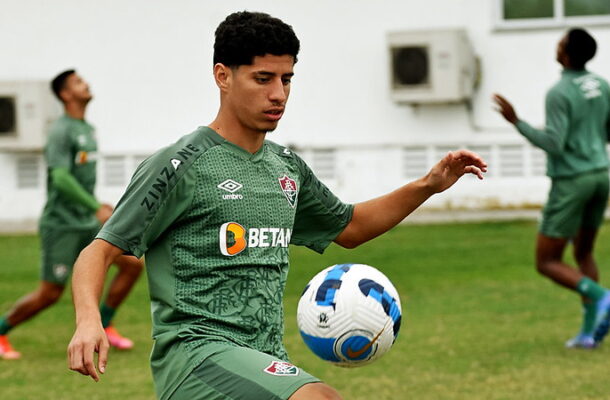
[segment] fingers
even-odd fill
[[[510,104],[507,99],[502,96],[498,94],[494,94],[492,97],[492,100],[496,102],[497,104],[501,106],[508,105]]]
[[[464,168],[464,173],[470,173],[476,175],[481,181],[483,178],[483,171],[480,169],[474,166],[468,166]]]
[[[102,340],[97,345],[94,341],[88,343],[73,339],[68,348],[68,353],[69,369],[78,372],[83,375],[90,376],[95,382],[99,381],[99,377],[94,360],[94,353],[99,351],[97,367],[100,373],[104,373],[106,368],[109,345],[107,341]]]
[[[85,375],[91,376],[96,382],[99,381],[99,377],[95,368],[94,362],[94,358],[95,346],[92,344],[85,344],[84,348],[83,359],[83,369],[86,371]]]
[[[100,373],[104,374],[107,363],[108,352],[109,348],[109,342],[105,341],[101,343],[98,355],[98,369]]]
[[[460,163],[465,166],[469,165],[473,165],[477,167],[483,172],[487,172],[487,163],[477,154],[471,151],[462,149],[454,152],[450,152],[453,156],[447,161],[454,160]]]

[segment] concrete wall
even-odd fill
[[[213,31],[229,12],[246,9],[264,11],[290,22],[301,41],[302,49],[295,72],[289,106],[278,130],[269,136],[272,140],[299,148],[307,160],[313,162],[320,150],[333,149],[334,172],[323,172],[330,187],[347,201],[360,201],[388,191],[411,178],[404,161],[411,151],[422,152],[427,167],[451,147],[471,147],[488,156],[492,169],[485,183],[469,179],[427,204],[434,208],[504,208],[538,205],[544,201],[549,182],[542,175],[543,156],[534,150],[492,110],[490,95],[498,91],[514,102],[521,117],[539,126],[544,120],[544,92],[557,80],[561,67],[554,61],[555,47],[566,27],[531,30],[500,30],[495,23],[495,0],[390,0],[377,2],[361,0],[326,1],[266,0],[217,2],[198,0],[53,0],[0,0],[0,53],[2,57],[0,81],[49,79],[60,70],[74,66],[90,83],[95,96],[87,117],[96,126],[102,155],[124,157],[125,173],[130,174],[133,162],[215,118],[219,97],[211,75]],[[386,36],[389,30],[464,28],[481,60],[481,80],[469,110],[465,104],[410,107],[390,101]],[[21,154],[0,154],[0,227],[23,221],[37,218],[44,199],[44,188],[19,189],[15,179]],[[589,69],[604,74],[610,63],[610,29],[607,25],[589,27],[601,46]],[[105,185],[105,161],[100,162],[100,199],[115,202],[122,189],[121,185]]]

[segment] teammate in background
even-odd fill
[[[100,327],[97,303],[107,266],[118,254],[146,255],[152,308],[154,346],[151,361],[157,394],[162,399],[340,399],[336,390],[289,363],[283,343],[283,295],[289,264],[288,244],[293,243],[321,252],[333,241],[351,249],[394,227],[433,194],[449,188],[466,172],[482,177],[487,165],[476,155],[467,151],[450,152],[424,177],[379,198],[354,205],[343,204],[315,176],[305,163],[290,150],[265,139],[267,133],[274,130],[285,111],[300,43],[290,26],[264,13],[239,12],[229,15],[216,30],[213,73],[220,92],[221,105],[216,119],[142,162],[112,217],[77,261],[73,278],[73,292],[77,315],[77,328],[68,349],[70,368],[98,380],[107,365],[107,340]],[[94,352],[100,353],[94,364]]]
[[[533,144],[547,152],[547,175],[553,180],[548,200],[545,206],[537,240],[536,265],[539,272],[561,285],[581,294],[584,308],[584,316],[580,333],[566,342],[566,347],[583,348],[594,348],[602,341],[608,331],[610,312],[610,292],[598,284],[599,275],[593,252],[597,232],[603,221],[609,194],[607,142],[610,131],[610,91],[607,81],[585,69],[586,64],[596,53],[595,39],[582,29],[571,29],[558,43],[556,56],[563,69],[561,79],[548,92],[546,98],[546,128],[538,130],[518,118],[511,104],[502,96],[494,94],[494,100],[502,116]],[[578,270],[572,268],[563,261],[564,250],[569,241],[573,242],[574,257],[578,265]]]
[[[87,105],[92,98],[88,84],[72,69],[58,75],[51,83],[51,88],[64,107],[65,113],[51,126],[45,151],[45,158],[48,166],[47,201],[39,225],[42,255],[41,260],[41,280],[37,289],[18,300],[9,312],[0,319],[0,359],[19,359],[21,354],[12,348],[7,336],[10,330],[56,302],[62,294],[74,263],[80,251],[93,240],[103,223],[109,218],[113,211],[111,205],[98,203],[93,194],[96,178],[96,153],[97,147],[93,128],[84,118]],[[142,262],[133,256],[121,256],[113,260],[119,269],[109,288],[106,299],[101,305],[101,323],[111,345],[121,349],[133,348],[132,341],[120,335],[111,324],[116,309],[127,295],[143,269]]]

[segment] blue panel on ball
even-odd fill
[[[318,305],[329,306],[336,306],[334,301],[336,292],[341,286],[341,276],[348,271],[353,264],[337,264],[329,271],[328,271],[323,282],[319,286],[317,291],[315,300]]]
[[[300,332],[302,337],[307,346],[319,357],[326,361],[339,362],[340,360],[334,352],[334,344],[336,340],[335,338],[321,338],[309,335],[301,331]]]
[[[341,352],[343,356],[350,360],[362,360],[368,357],[371,352],[373,348],[371,341],[367,338],[363,336],[352,336],[343,342],[341,346]]]
[[[400,328],[401,320],[401,313],[396,301],[385,289],[381,284],[369,279],[362,279],[359,283],[360,290],[365,296],[369,296],[378,301],[382,306],[385,312],[394,322],[393,328],[394,336],[397,335]]]

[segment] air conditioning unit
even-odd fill
[[[48,81],[0,81],[0,151],[39,151],[44,147],[49,124],[61,114],[61,107],[58,101],[54,98]]]
[[[389,48],[391,97],[395,102],[402,103],[420,104],[425,103],[449,103],[465,101],[471,97],[479,78],[479,64],[465,31],[460,29],[452,30],[438,30],[390,32],[387,37]]]

